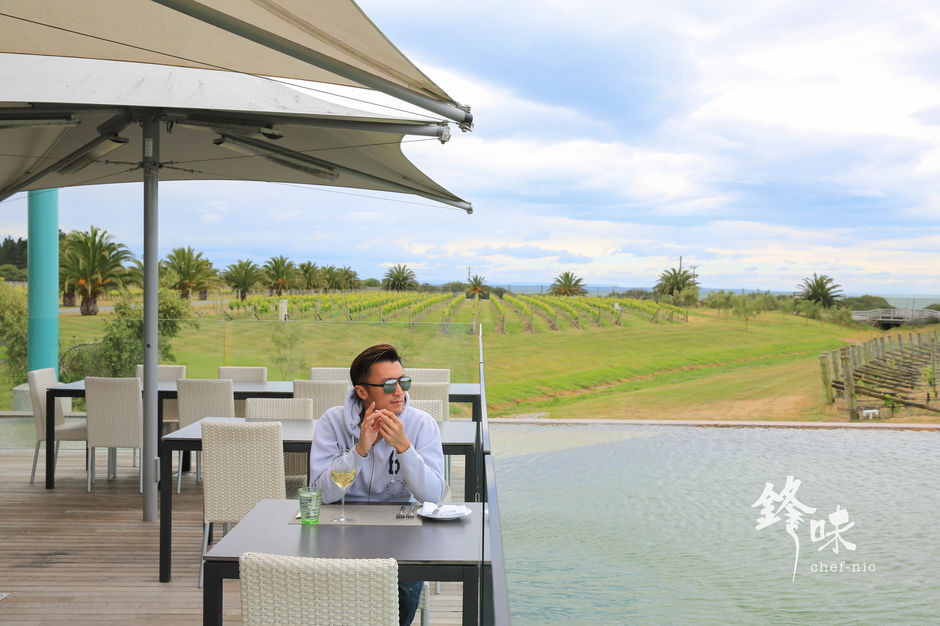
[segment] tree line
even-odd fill
[[[373,278],[362,280],[350,266],[318,265],[311,261],[296,263],[284,256],[273,256],[261,265],[249,259],[241,259],[219,270],[204,255],[187,246],[173,249],[159,264],[160,287],[175,290],[182,297],[188,299],[195,293],[204,299],[209,291],[225,285],[243,301],[253,289],[266,289],[277,297],[290,290],[318,291],[349,290],[371,287],[400,291],[408,290],[466,292],[469,297],[478,296],[486,299],[491,292],[500,296],[507,290],[487,285],[483,275],[468,276],[467,282],[452,282],[439,287],[419,283],[415,271],[405,263],[390,266],[381,280]],[[79,298],[82,315],[96,315],[98,310],[97,300],[103,293],[143,285],[143,265],[126,246],[116,241],[107,231],[91,226],[88,231],[59,232],[60,252],[59,284],[64,306],[74,306]],[[651,290],[635,289],[613,295],[641,299],[654,299],[682,307],[699,305],[699,277],[694,268],[683,268],[681,256],[679,266],[662,271]],[[841,287],[828,275],[815,273],[810,277],[804,278],[791,298],[798,302],[809,302],[824,309],[840,306],[887,308],[891,306],[882,298],[864,296],[857,302],[843,297]],[[27,241],[7,236],[0,244],[0,275],[10,280],[25,280]],[[587,295],[585,280],[568,270],[555,277],[549,289],[550,294],[564,296]],[[718,296],[701,301],[707,307]]]

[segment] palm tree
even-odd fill
[[[698,285],[697,276],[694,272],[681,268],[681,261],[679,268],[672,268],[663,271],[660,275],[656,284],[653,289],[654,293],[661,297],[667,296],[674,300],[678,298],[682,292],[690,293],[692,288],[697,288]]]
[[[467,293],[472,296],[479,294],[481,296],[488,291],[488,287],[485,283],[485,277],[478,275],[474,275],[470,278]]]
[[[197,253],[190,247],[173,249],[161,265],[161,269],[168,273],[169,287],[178,291],[181,297],[189,298],[192,291],[200,292],[207,291],[217,275],[210,261],[202,256],[201,252]]]
[[[300,264],[298,269],[304,285],[304,289],[308,291],[323,287],[324,282],[321,269],[313,262],[308,261]]]
[[[402,291],[418,289],[418,283],[415,272],[406,265],[402,264],[397,264],[387,270],[382,282],[383,288],[389,290]]]
[[[136,286],[142,288],[144,284],[143,265],[142,261],[138,259],[133,259],[131,263],[126,268],[123,283],[124,287]]]
[[[244,301],[252,287],[260,281],[263,277],[261,269],[253,262],[249,260],[238,260],[236,263],[228,266],[222,276],[223,280],[237,293],[240,300]]]
[[[556,277],[553,282],[548,292],[555,295],[570,296],[584,295],[588,292],[584,286],[583,279],[573,274],[574,272],[566,271]]]
[[[833,278],[825,274],[821,275],[813,274],[812,278],[804,278],[799,286],[800,290],[799,297],[803,300],[814,302],[826,308],[828,308],[836,304],[841,297],[841,285],[835,283]]]
[[[275,292],[277,296],[282,295],[283,291],[290,288],[294,280],[296,269],[294,263],[283,256],[271,257],[265,264],[263,269],[267,284],[267,287]]]
[[[339,271],[340,276],[344,289],[357,289],[360,287],[361,283],[357,272],[353,270],[348,266],[344,266]]]
[[[343,289],[344,286],[343,277],[340,269],[332,265],[322,267],[322,271],[325,288],[331,290]]]
[[[61,261],[64,278],[64,287],[67,293],[71,288],[81,299],[80,310],[82,315],[94,315],[98,314],[97,299],[105,289],[121,287],[126,271],[122,263],[133,258],[132,252],[122,244],[114,242],[112,235],[91,225],[89,232],[72,231],[66,239],[64,256]]]

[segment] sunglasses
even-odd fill
[[[407,376],[403,376],[396,379],[391,379],[379,384],[364,382],[358,383],[361,385],[376,387],[382,387],[386,394],[391,394],[395,392],[396,386],[400,385],[403,391],[407,391],[411,388],[412,379]]]

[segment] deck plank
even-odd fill
[[[173,559],[173,580],[166,584],[158,582],[159,522],[142,522],[141,496],[137,492],[137,467],[131,467],[131,451],[119,451],[117,479],[105,480],[105,455],[98,454],[98,479],[91,494],[86,492],[83,450],[60,450],[55,490],[45,490],[42,462],[37,469],[36,483],[28,484],[33,450],[0,450],[0,594],[10,594],[0,600],[0,622],[7,624],[112,623],[133,624],[199,624],[202,616],[202,590],[197,588],[202,532],[202,492],[194,477],[184,475],[182,495],[174,496]],[[458,624],[461,620],[461,583],[441,583],[442,594],[431,596],[430,624]],[[225,581],[223,615],[226,623],[240,623],[239,581]],[[453,458],[454,493],[463,493],[463,458]]]

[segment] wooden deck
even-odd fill
[[[7,624],[116,623],[127,624],[201,624],[203,591],[197,587],[201,545],[202,492],[194,477],[184,475],[182,494],[174,497],[173,553],[173,581],[165,584],[158,582],[159,522],[143,522],[137,476],[129,451],[119,452],[117,480],[105,480],[106,457],[103,451],[98,451],[98,480],[91,494],[86,493],[83,450],[61,450],[58,463],[55,490],[44,489],[42,451],[35,484],[28,484],[33,450],[0,450],[0,597],[0,622]],[[441,595],[431,595],[430,624],[459,624],[461,619],[461,583],[441,583]],[[240,623],[239,581],[225,581],[225,623]],[[453,458],[455,493],[462,493],[463,459]]]

